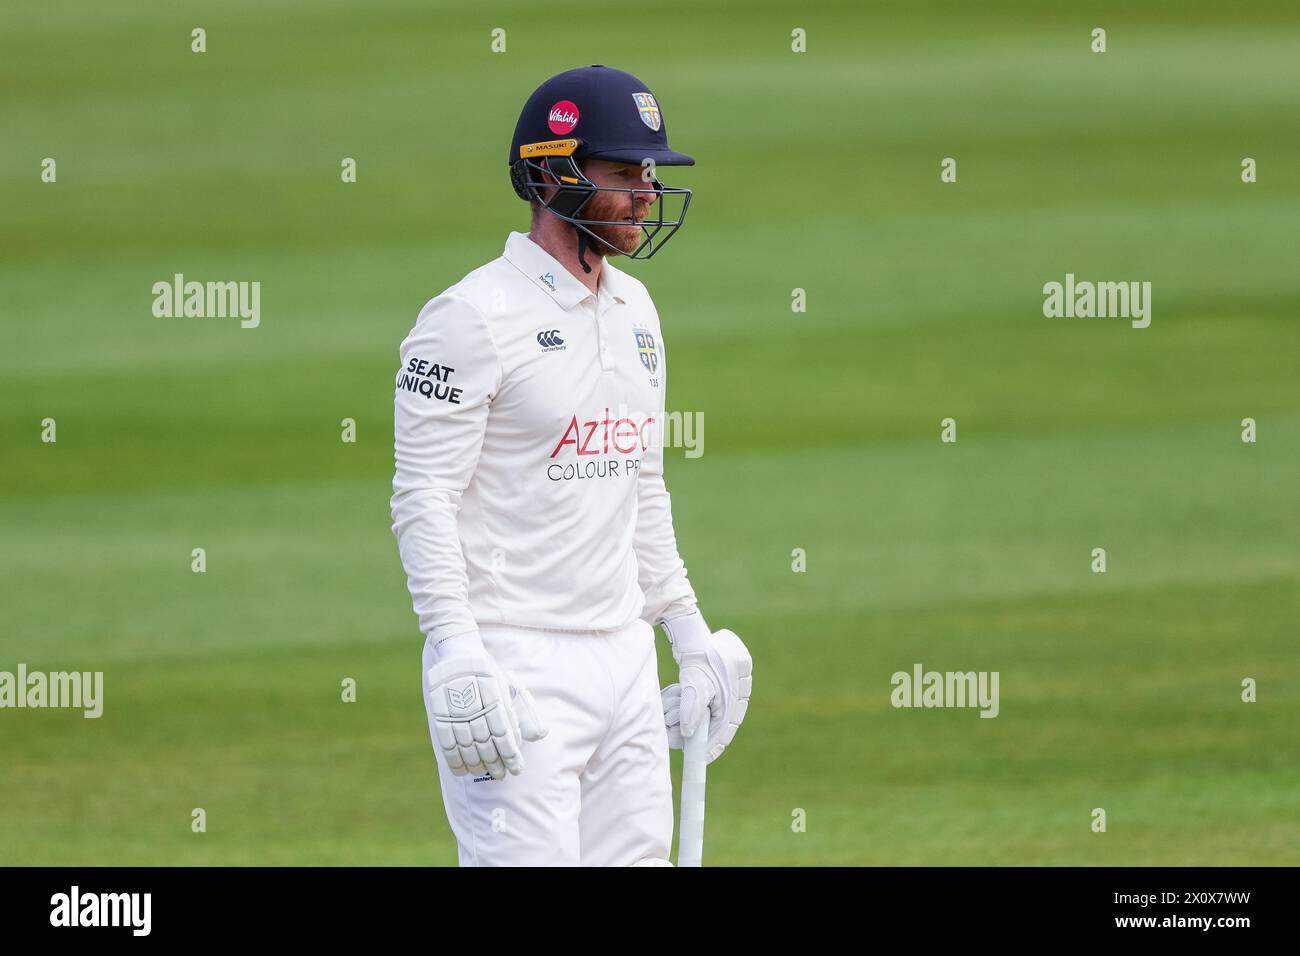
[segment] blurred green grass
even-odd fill
[[[738,742],[711,774],[707,861],[719,864],[1292,864],[1300,861],[1300,681],[1295,628],[1300,572],[1297,213],[1300,16],[1292,4],[1103,4],[1072,11],[1023,2],[745,6],[656,5],[656,19],[683,24],[668,43],[635,12],[572,5],[385,3],[5,6],[0,12],[0,462],[0,669],[104,669],[108,696],[102,720],[56,711],[0,711],[0,863],[432,863],[455,859],[415,685],[420,642],[388,525],[392,363],[422,302],[493,256],[527,217],[506,185],[505,150],[521,101],[544,76],[581,63],[611,63],[643,76],[662,101],[673,144],[700,160],[667,180],[697,189],[688,226],[652,264],[627,264],[654,293],[673,357],[670,407],[705,413],[705,457],[667,464],[682,550],[710,621],[739,631],[755,651],[759,691]],[[890,709],[888,675],[918,661],[937,669],[1001,671],[1002,715]],[[1064,275],[1154,282],[1153,326],[1042,318],[1040,286]],[[150,285],[173,275],[261,281],[263,324],[153,318]],[[1111,52],[1088,54],[1088,32],[1106,26]],[[1108,574],[1088,573],[1089,550],[1108,548]],[[939,419],[957,418],[959,443],[939,444]],[[942,157],[958,158],[958,183],[939,185]],[[1259,160],[1259,183],[1239,182],[1242,156]],[[808,29],[809,53],[788,52],[792,27]],[[1259,704],[1237,700],[1245,676],[1260,681]],[[507,28],[508,53],[489,53],[489,30]],[[208,54],[188,52],[195,25],[208,29]],[[358,183],[339,183],[342,157],[358,159]],[[1245,416],[1259,419],[1257,446],[1237,437]],[[39,183],[43,157],[58,159],[58,184]],[[43,417],[58,419],[58,444],[39,443]],[[208,573],[189,572],[191,548],[208,549]],[[357,419],[359,443],[339,442],[341,418]],[[194,806],[208,809],[209,833],[189,832]],[[1087,828],[1094,806],[1109,811],[1105,836]],[[357,704],[338,701],[346,676],[359,680]],[[807,549],[808,573],[790,573],[791,549]],[[789,311],[794,287],[807,289],[808,312]],[[807,832],[791,832],[794,808],[807,811]]]

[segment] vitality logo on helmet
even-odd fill
[[[557,135],[564,135],[570,132],[576,127],[579,117],[579,111],[577,105],[568,100],[563,100],[556,103],[551,109],[548,115],[548,125],[551,132]]]

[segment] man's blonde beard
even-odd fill
[[[610,245],[594,249],[597,253],[610,256],[619,255],[629,255],[637,250],[644,240],[644,232],[639,223],[634,231],[629,231],[620,226],[587,224],[587,228],[604,242]],[[625,219],[620,210],[607,208],[618,204],[612,201],[594,209],[584,209],[580,215],[584,218],[603,220]],[[628,200],[631,209],[632,200]]]

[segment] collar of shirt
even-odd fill
[[[590,290],[551,255],[531,240],[527,234],[511,231],[502,256],[539,288],[553,298],[560,307],[566,311],[593,296]],[[598,298],[603,305],[613,302],[624,304],[625,296],[621,294],[617,273],[606,261],[602,267]]]

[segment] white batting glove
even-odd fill
[[[728,629],[711,634],[701,615],[697,612],[664,621],[679,667],[679,683],[664,688],[661,694],[670,748],[684,749],[684,736],[690,736],[707,716],[709,723],[708,763],[714,761],[732,741],[745,716],[752,688],[752,657],[738,636]]]
[[[541,740],[547,732],[537,715],[533,697],[509,675],[501,670],[483,646],[478,634],[474,633],[454,637],[437,646],[438,662],[428,670],[427,678],[437,740],[449,768],[456,776],[488,774],[499,781],[508,772],[517,776],[525,767],[520,742]]]

